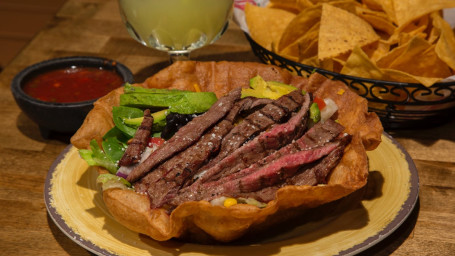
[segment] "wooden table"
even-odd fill
[[[48,216],[43,198],[43,191],[46,175],[52,163],[68,144],[68,137],[56,133],[49,139],[43,139],[36,124],[23,114],[15,103],[10,91],[10,83],[15,74],[27,66],[50,58],[77,55],[87,55],[107,57],[121,62],[130,68],[134,74],[136,81],[142,81],[153,73],[167,65],[168,58],[166,54],[143,47],[129,37],[120,19],[116,1],[112,0],[69,0],[60,10],[50,24],[35,37],[31,42],[4,70],[0,75],[0,108],[1,118],[0,145],[1,181],[0,190],[0,255],[90,255],[90,253],[65,236]],[[387,131],[404,146],[414,160],[420,177],[420,199],[415,209],[403,225],[387,239],[367,251],[364,255],[454,255],[455,251],[455,118],[446,124],[438,127],[426,129]],[[221,40],[192,54],[193,59],[202,60],[258,61],[240,29],[232,24]]]

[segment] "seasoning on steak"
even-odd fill
[[[319,184],[327,184],[327,178],[333,168],[337,166],[343,155],[345,147],[350,143],[352,137],[348,134],[344,134],[341,139],[341,144],[337,148],[324,158],[313,166],[310,167],[303,170],[299,173],[288,179],[287,183],[294,185],[308,185],[313,186]]]
[[[312,148],[321,146],[334,139],[344,130],[343,126],[328,118],[324,123],[320,122],[307,131],[303,136],[272,153],[256,161],[249,166],[249,168],[245,168],[240,171],[238,170],[235,172],[229,170],[225,170],[216,181],[213,181],[216,179],[200,179],[191,186],[183,188],[181,192],[183,193],[191,189],[194,193],[198,189],[198,185],[202,183],[211,181],[215,184],[221,184],[230,180],[243,177],[260,167],[277,159],[284,155],[295,153],[299,151],[311,149]],[[229,156],[224,159],[228,160],[231,156]]]
[[[241,193],[247,193],[257,191],[267,187],[274,186],[283,182],[297,173],[302,166],[309,164],[329,154],[346,141],[344,140],[335,140],[337,141],[327,143],[322,146],[308,150],[301,151],[291,154],[282,156],[278,159],[264,166],[257,168],[249,174],[243,177],[227,181],[221,184],[205,183],[201,184],[196,192],[189,192],[180,194],[169,201],[170,205],[176,206],[186,201],[194,201],[205,200],[209,201],[217,197],[222,196],[234,197]]]
[[[342,138],[342,143],[338,147],[325,157],[318,161],[305,167],[300,169],[298,173],[291,177],[287,179],[284,183],[264,188],[260,190],[254,192],[244,193],[240,193],[235,196],[240,197],[253,198],[261,202],[268,202],[275,199],[277,190],[282,187],[286,185],[296,185],[298,186],[303,185],[314,186],[318,184],[327,184],[327,178],[332,170],[337,166],[343,155],[345,148],[351,139],[350,135],[345,134]]]
[[[309,107],[311,104],[311,96],[307,93],[304,97],[304,101],[300,110],[286,123],[275,125],[270,129],[261,133],[252,140],[243,145],[232,153],[210,168],[200,173],[197,178],[199,183],[218,179],[241,170],[262,159],[274,151],[290,143],[295,139],[301,137],[306,128],[307,119]]]
[[[119,166],[129,166],[137,163],[141,160],[141,156],[143,152],[147,145],[151,132],[154,120],[151,114],[149,108],[144,111],[144,117],[132,140],[128,145],[126,150],[119,162]]]
[[[162,199],[169,193],[176,192],[182,185],[188,177],[192,176],[193,172],[200,168],[210,157],[218,151],[223,137],[232,129],[234,120],[245,105],[251,104],[251,101],[245,99],[237,102],[224,119],[223,119],[200,138],[196,143],[191,146],[160,165],[152,172],[150,172],[140,180],[134,184],[136,192],[148,192],[152,207],[160,203]]]
[[[306,132],[303,136],[291,143],[281,148],[277,151],[262,159],[255,164],[262,166],[278,158],[283,155],[295,153],[295,152],[305,150],[324,145],[326,143],[331,141],[337,137],[344,129],[344,127],[331,119],[329,119],[324,122],[319,122]]]
[[[257,191],[245,193],[239,193],[235,195],[236,197],[253,198],[261,202],[270,202],[276,198],[276,192],[284,186],[289,185],[293,185],[300,186],[304,185],[311,186],[315,186],[319,184],[327,184],[327,178],[332,170],[337,166],[343,156],[344,150],[348,142],[351,138],[351,136],[346,136],[347,141],[338,147],[325,157],[312,164],[305,168],[301,168],[298,173],[291,177],[287,179],[284,183],[264,188]]]
[[[186,149],[198,140],[206,130],[210,128],[215,124],[231,110],[234,104],[241,96],[241,87],[233,90],[225,96],[221,98],[205,113],[195,118],[186,125],[178,130],[175,135],[156,150],[144,161],[134,168],[127,178],[128,182],[133,182],[144,176],[151,170],[174,155]]]
[[[199,180],[190,186],[184,188],[179,191],[180,197],[192,197],[191,194],[196,194],[200,190],[205,190],[209,187],[215,187],[234,180],[239,179],[253,173],[259,168],[278,159],[282,156],[292,154],[298,152],[298,151],[309,150],[316,147],[320,147],[338,137],[345,127],[330,119],[329,119],[324,122],[320,122],[307,131],[303,136],[298,139],[250,165],[249,167],[233,173],[228,171],[222,174],[218,180],[211,181]],[[337,162],[330,166],[328,163],[315,167],[318,171],[316,172],[309,171],[308,173],[312,172],[312,174],[317,173],[321,175],[317,176],[324,178],[337,163]],[[249,196],[265,203],[264,198],[270,198],[273,194],[271,189],[267,189],[265,194],[261,192],[254,192]],[[305,178],[305,175],[300,175],[306,181],[313,177],[314,182],[318,180],[315,175]],[[338,148],[336,151],[341,154],[339,156],[341,159],[344,148],[343,146],[340,152]],[[291,181],[287,183],[297,185],[297,180]],[[347,144],[347,141],[342,141],[343,145]],[[171,200],[174,196],[167,198],[167,200]],[[273,189],[277,190],[281,187],[279,186]],[[244,194],[239,194],[239,196],[248,196]],[[319,170],[325,170],[325,174]],[[319,178],[321,182],[326,181]],[[333,156],[333,153],[328,154]]]
[[[213,159],[205,166],[200,170],[206,170],[210,168],[230,154],[248,140],[277,123],[281,123],[286,120],[295,111],[301,108],[304,98],[300,90],[295,90],[290,93],[281,97],[249,115],[245,119],[232,129],[228,135],[223,139],[220,151],[217,156]]]

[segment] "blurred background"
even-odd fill
[[[0,0],[0,72],[20,51],[33,37],[38,32],[47,25],[47,24],[66,1],[67,0]]]

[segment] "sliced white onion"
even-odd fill
[[[335,102],[331,99],[329,98],[324,99],[324,101],[326,105],[321,111],[321,121],[324,122],[329,119],[337,112],[338,108],[338,107]]]
[[[226,201],[226,197],[222,196],[217,198],[216,198],[210,201],[211,205],[223,206],[224,204],[225,199]]]

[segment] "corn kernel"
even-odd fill
[[[196,92],[201,92],[201,90],[198,84],[196,83],[194,83],[193,86]]]
[[[237,204],[237,200],[234,198],[228,198],[224,201],[223,205],[226,207],[229,207]]]
[[[340,90],[336,93],[339,95],[343,95],[345,91],[344,89],[338,89]]]

